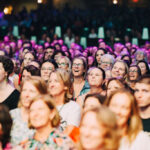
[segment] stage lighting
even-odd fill
[[[37,0],[38,5],[39,4],[43,3],[43,0]]]
[[[118,4],[118,0],[113,0],[113,4],[115,5]]]

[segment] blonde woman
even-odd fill
[[[84,150],[118,150],[120,140],[118,139],[120,138],[119,131],[117,127],[117,123],[115,114],[108,109],[107,107],[101,106],[99,109],[99,107],[91,109],[88,110],[84,112],[81,120],[80,129],[80,137],[81,149]]]
[[[50,76],[48,84],[48,90],[50,95],[54,100],[56,104],[58,110],[61,117],[61,121],[60,125],[62,130],[67,134],[69,135],[74,128],[79,126],[81,114],[80,106],[75,102],[71,100],[72,96],[70,93],[70,88],[71,84],[70,79],[70,75],[68,72],[63,69],[57,69],[57,70],[52,72],[50,75]]]
[[[150,139],[147,134],[142,131],[142,123],[139,115],[138,108],[137,104],[134,97],[129,90],[123,89],[121,89],[116,91],[107,99],[106,104],[116,115],[117,117],[117,123],[119,128],[120,128],[122,140],[121,141],[121,145],[119,150],[149,150],[150,148]]]
[[[19,143],[27,138],[28,138],[28,136],[33,134],[33,130],[29,130],[28,126],[29,110],[30,103],[32,98],[40,94],[46,94],[47,92],[47,87],[45,81],[43,80],[39,77],[30,77],[32,78],[28,79],[24,82],[23,83],[21,87],[21,94],[19,103],[18,108],[14,109],[15,110],[10,111],[11,116],[13,120],[13,127],[11,133],[11,141],[13,145],[15,145],[19,144]]]
[[[29,109],[29,127],[36,130],[34,135],[28,138],[29,139],[21,143],[21,145],[22,149],[27,150],[69,150],[74,149],[74,147],[73,143],[68,136],[65,135],[59,132],[56,128],[59,126],[60,120],[59,114],[51,97],[50,96],[45,94],[45,95],[40,96],[36,97],[31,101]]]

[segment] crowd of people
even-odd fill
[[[43,39],[43,44],[36,43],[36,41],[27,39],[22,37],[18,40],[14,38],[8,33],[0,42],[0,149],[9,150],[76,150],[150,150],[150,42],[146,40],[145,44],[139,46],[133,44],[128,40],[124,43],[118,42],[108,43],[103,39],[98,39],[96,46],[88,46],[84,48],[79,42],[70,40],[69,46],[66,44],[64,38],[58,38],[56,34],[46,35]],[[70,39],[73,35],[68,28],[68,33],[64,36]],[[27,19],[25,24],[30,21],[26,15]],[[26,14],[25,9],[22,14]],[[57,15],[57,11],[52,15]],[[34,18],[36,22],[36,14]],[[28,26],[32,28],[32,24]]]

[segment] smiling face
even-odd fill
[[[129,70],[129,79],[130,81],[134,81],[138,79],[139,75],[138,76],[138,71],[137,67],[130,67]]]
[[[123,93],[117,93],[111,98],[109,106],[110,110],[111,110],[116,114],[117,118],[117,123],[119,127],[122,127],[127,126],[127,123],[131,113],[131,101],[129,97],[128,98],[127,94]]]
[[[96,115],[94,112],[90,112],[90,111],[86,113],[83,118],[81,122],[80,131],[80,137],[81,143],[83,147],[83,149],[99,149],[103,143],[103,140],[105,128],[99,123]]]
[[[47,82],[49,79],[50,73],[55,70],[55,68],[53,64],[49,62],[46,62],[42,64],[41,69],[41,77],[43,80]]]
[[[54,97],[54,96],[58,96],[58,95],[66,93],[65,92],[65,88],[66,88],[62,79],[54,72],[52,73],[51,73],[48,84],[48,88],[50,95]]]
[[[83,74],[85,71],[84,67],[83,62],[81,59],[75,58],[77,59],[74,59],[72,66],[72,73],[74,77],[78,77],[83,76]]]
[[[119,77],[124,78],[125,74],[126,76],[126,71],[125,64],[122,62],[116,62],[113,67],[112,70],[112,77],[116,77],[115,78]]]
[[[39,93],[35,86],[30,82],[26,81],[23,86],[22,88],[21,95],[21,103],[23,107],[28,108],[32,99],[38,95]]]
[[[90,86],[94,86],[99,87],[101,86],[103,82],[103,78],[102,71],[100,69],[96,68],[95,68],[91,70],[88,75],[88,81]]]
[[[66,58],[61,58],[58,62],[58,67],[62,69],[68,70],[69,65],[65,59]]]
[[[43,102],[45,101],[43,101],[39,99],[39,100],[36,101],[31,104],[30,108],[29,119],[31,124],[35,129],[39,129],[44,127],[48,125],[51,125],[51,111],[48,106]]]

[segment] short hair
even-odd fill
[[[72,65],[73,65],[73,62],[77,59],[81,60],[83,64],[83,66],[85,70],[84,75],[83,73],[84,79],[86,77],[87,67],[87,61],[85,57],[83,56],[75,56],[72,61]],[[70,67],[72,68],[72,66]]]
[[[3,149],[10,140],[10,135],[12,124],[13,123],[11,117],[9,113],[9,109],[5,106],[6,105],[0,104],[0,123],[2,127],[2,135],[0,135],[0,140],[2,143],[2,145]]]
[[[58,112],[53,99],[47,94],[43,94],[45,95],[40,95],[36,97],[31,100],[30,106],[30,108],[32,104],[38,100],[42,100],[48,107],[50,110],[54,110],[55,111],[55,115],[51,121],[52,127],[58,127],[60,123],[60,119],[59,112]],[[31,123],[29,118],[28,126],[29,124],[29,128],[34,128]]]
[[[110,59],[112,66],[114,64],[115,60],[113,56],[109,54],[105,54],[101,57],[101,61],[105,58],[109,58],[109,61]]]
[[[80,128],[82,126],[82,122],[84,118],[87,113],[91,112],[96,114],[96,118],[99,124],[100,125],[101,125],[105,128],[104,133],[104,138],[103,136],[104,144],[103,142],[104,146],[104,149],[115,150],[117,150],[119,146],[120,142],[120,134],[119,130],[117,126],[117,122],[115,114],[106,107],[104,106],[99,107],[101,108],[93,108],[88,110],[83,113],[80,124]],[[81,142],[81,147],[83,147],[82,143]]]
[[[14,65],[12,61],[9,57],[5,56],[0,56],[0,64],[1,62],[4,68],[5,72],[7,72],[7,80],[9,76],[13,71],[14,69]]]
[[[106,75],[104,70],[100,67],[92,67],[88,69],[87,74],[88,76],[90,72],[94,69],[99,69],[102,73],[103,81],[105,79]]]
[[[131,113],[129,119],[128,117],[127,126],[127,136],[130,143],[135,139],[137,135],[142,129],[142,124],[139,114],[138,105],[135,99],[135,98],[131,92],[131,91],[128,90],[124,88],[122,89],[118,89],[120,90],[115,91],[106,99],[105,104],[107,106],[109,106],[112,99],[116,94],[125,94],[129,97],[131,105],[130,110],[131,108]]]

